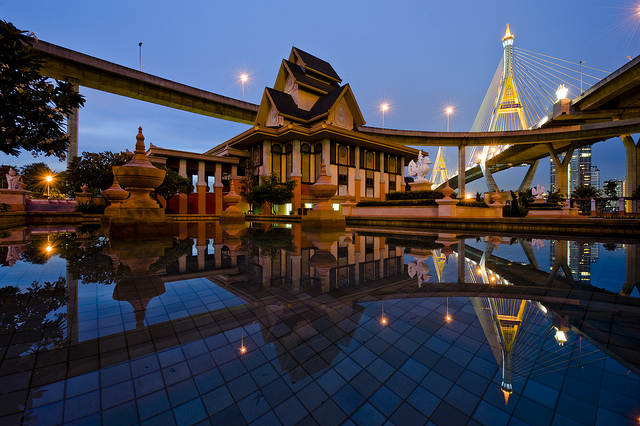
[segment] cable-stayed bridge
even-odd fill
[[[562,174],[567,173],[568,161],[576,148],[616,137],[622,137],[627,153],[627,185],[628,197],[638,183],[640,150],[630,135],[640,132],[640,57],[635,58],[582,93],[578,88],[587,86],[586,80],[596,78],[597,70],[588,68],[580,62],[579,83],[574,70],[550,66],[552,58],[513,48],[513,36],[508,32],[503,39],[505,55],[498,70],[503,77],[499,92],[493,92],[490,85],[487,99],[491,100],[493,93],[495,102],[490,109],[484,101],[475,127],[482,129],[486,121],[482,113],[492,111],[488,129],[469,132],[434,132],[399,130],[360,126],[356,130],[389,142],[414,146],[458,146],[458,173],[449,177],[450,184],[463,196],[465,184],[495,172],[516,166],[530,166],[521,188],[527,185],[533,177],[538,160],[550,156],[556,164],[560,192],[567,194]],[[39,40],[33,47],[46,60],[42,71],[49,77],[70,81],[74,84],[231,121],[252,123],[256,116],[258,106],[177,83],[48,43]],[[552,103],[552,90],[556,83],[567,85],[570,93],[580,93],[577,97]],[[77,154],[77,117],[70,126],[70,141],[69,158]],[[556,77],[534,78],[553,68],[560,71]],[[470,147],[482,146],[484,156]],[[507,130],[512,123],[516,129]],[[544,90],[534,91],[535,86]],[[491,186],[492,178],[486,179]]]

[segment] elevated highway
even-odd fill
[[[497,132],[434,132],[388,129],[362,126],[356,130],[388,142],[414,146],[454,146],[459,148],[459,168],[464,176],[460,186],[456,175],[449,184],[464,191],[464,184],[482,177],[480,166],[466,169],[465,147],[470,146],[511,145],[507,149],[485,161],[488,169],[493,172],[517,166],[536,164],[537,160],[549,156],[559,161],[558,154],[571,152],[578,147],[621,136],[627,150],[627,189],[630,193],[638,184],[639,151],[630,134],[640,133],[640,55],[608,76],[573,100],[566,99],[554,104],[552,113],[540,121],[532,130]],[[248,124],[254,124],[258,105],[223,96],[162,78],[42,41],[34,42],[34,48],[44,59],[43,73],[48,77],[69,81],[82,86],[216,118]],[[77,116],[74,124],[70,126],[70,152],[70,157],[77,154]]]

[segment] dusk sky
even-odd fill
[[[246,71],[250,78],[245,87],[245,101],[258,103],[266,86],[272,87],[281,62],[294,45],[331,63],[344,82],[350,84],[368,126],[382,126],[381,102],[391,105],[385,116],[386,128],[437,131],[446,131],[445,107],[452,104],[451,131],[469,131],[503,53],[501,40],[508,22],[515,37],[514,46],[613,72],[640,53],[638,1],[476,1],[358,1],[292,2],[118,1],[103,2],[73,1],[58,3],[41,0],[0,0],[0,18],[11,22],[18,28],[34,32],[39,39],[138,70],[139,45],[142,41],[142,71],[197,88],[240,99],[241,87],[238,75]],[[80,151],[133,150],[138,126],[142,126],[146,141],[160,147],[203,152],[249,128],[245,125],[202,116],[80,87],[87,103],[80,111]],[[619,138],[594,145],[592,163],[601,169],[601,181],[615,178],[624,179],[624,148]],[[21,165],[44,160],[56,171],[65,170],[65,163],[24,153],[19,159],[0,154],[0,163]],[[516,189],[525,169],[495,175],[500,188]],[[549,188],[549,160],[543,160],[533,181]],[[455,168],[455,148],[446,149],[447,166]],[[471,190],[486,191],[484,181],[468,185]],[[426,148],[433,158],[438,148]]]

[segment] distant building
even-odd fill
[[[596,189],[601,189],[600,182],[600,171],[597,166],[592,165],[591,168],[591,186]]]
[[[569,193],[573,192],[577,187],[586,185],[593,186],[591,173],[592,169],[591,162],[591,145],[576,149],[572,155],[567,176],[568,176],[568,187]],[[551,185],[550,192],[556,192],[557,190],[555,165],[551,159],[551,164],[550,187]],[[598,173],[598,182],[599,180],[599,171]]]

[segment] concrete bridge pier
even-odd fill
[[[485,179],[487,185],[488,191],[492,193],[500,190],[499,189],[490,171],[486,165],[486,160],[489,153],[489,146],[485,146],[483,149],[482,156],[480,163],[480,168]]]
[[[69,144],[67,150],[67,169],[74,158],[78,156],[78,150],[79,144],[78,140],[79,118],[78,116],[79,110],[78,108],[73,108],[72,111],[67,120],[67,133],[69,140]],[[75,92],[79,92],[79,85],[77,84],[77,80],[69,78],[68,81],[73,84],[73,88]]]
[[[625,249],[626,253],[626,278],[621,293],[621,295],[629,296],[636,286],[640,292],[640,251],[638,245],[632,244],[627,244]]]
[[[626,184],[625,197],[631,197],[634,190],[638,187],[640,171],[639,167],[640,165],[640,146],[636,143],[634,141],[631,135],[622,135],[621,138],[624,144],[626,152]],[[636,213],[638,212],[638,201],[635,200],[625,202],[632,205],[626,205],[626,211]]]
[[[466,170],[466,145],[461,144],[458,148],[458,199],[464,199],[465,193],[465,182],[466,178],[465,174]]]
[[[550,155],[556,169],[556,191],[562,193],[566,198],[570,197],[568,183],[568,169],[573,153],[577,146],[577,142],[573,141],[566,153],[562,161],[555,152],[552,144],[548,143],[546,144]]]
[[[532,187],[532,183],[540,160],[538,159],[532,164],[530,166],[524,177],[522,182],[518,190],[519,192],[528,190],[528,189]]]

